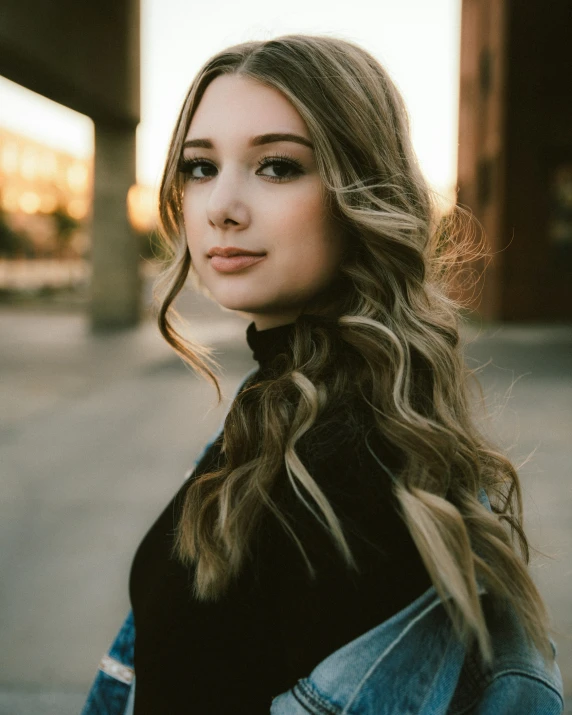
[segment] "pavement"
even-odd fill
[[[93,335],[84,311],[24,306],[0,306],[0,402],[3,407],[0,417],[0,567],[2,571],[0,605],[0,715],[78,715],[99,662],[129,607],[127,584],[131,559],[143,535],[175,492],[208,439],[220,425],[234,391],[243,375],[255,365],[245,339],[247,320],[196,295],[186,294],[179,303],[181,314],[190,319],[193,338],[212,347],[221,366],[221,384],[226,400],[217,407],[214,388],[187,368],[159,336],[154,324],[147,318],[133,330]],[[532,572],[550,609],[567,696],[572,697],[572,439],[572,325],[469,325],[464,331],[468,366],[484,366],[479,373],[491,419],[485,429],[520,467],[519,471],[524,488],[525,527],[532,542],[544,555],[533,554]]]

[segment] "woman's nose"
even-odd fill
[[[244,189],[238,176],[229,172],[221,171],[211,183],[212,189],[207,202],[207,216],[210,224],[219,228],[227,228],[232,227],[243,228],[247,226],[250,220],[250,213],[244,195]]]

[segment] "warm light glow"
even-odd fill
[[[46,178],[54,178],[57,173],[57,160],[56,156],[53,152],[49,151],[43,154],[41,159],[40,166],[40,173]]]
[[[448,190],[443,190],[439,192],[435,191],[434,196],[436,207],[436,209],[440,215],[445,215],[451,212],[455,206],[457,201],[457,193],[455,187],[451,186]]]
[[[69,154],[48,148],[38,142],[0,127],[0,178],[2,182],[2,208],[9,213],[30,215],[39,213],[50,214],[57,210],[59,206],[64,206],[69,215],[78,220],[84,219],[89,212],[92,199],[90,181],[92,170],[92,161],[78,159]],[[39,224],[34,224],[34,241],[40,246],[40,233]],[[4,170],[15,168],[14,172]]]
[[[86,190],[88,182],[88,172],[87,167],[83,164],[78,162],[67,168],[67,181],[70,188],[75,192],[82,192]]]
[[[44,213],[51,213],[55,211],[57,207],[58,203],[57,197],[53,194],[46,193],[41,197],[40,210]]]
[[[16,212],[19,208],[19,195],[17,191],[11,190],[5,190],[2,195],[2,207],[5,211],[10,212]]]
[[[37,193],[29,191],[23,193],[20,197],[19,202],[19,206],[22,211],[27,214],[33,214],[37,212],[40,208],[41,202],[40,198]]]
[[[67,205],[67,211],[70,216],[76,220],[80,220],[86,217],[89,208],[89,204],[86,200],[82,199],[72,199]]]
[[[38,167],[38,161],[37,152],[31,148],[26,148],[22,154],[20,164],[20,172],[23,179],[32,180],[36,178]]]
[[[155,210],[157,198],[156,192],[149,187],[136,184],[131,186],[128,193],[127,202],[129,220],[134,228],[141,232],[149,231],[155,226]]]
[[[7,142],[2,149],[2,172],[9,174],[16,173],[18,169],[18,145],[14,142]]]

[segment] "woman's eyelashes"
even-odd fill
[[[271,156],[264,157],[259,160],[256,174],[264,177],[274,182],[279,182],[288,181],[293,179],[304,173],[303,167],[299,161],[293,157],[280,154]],[[189,158],[181,157],[178,166],[179,172],[185,175],[186,181],[199,182],[211,178],[216,175],[217,169],[216,165],[210,160],[200,157]],[[262,173],[268,166],[273,173]]]

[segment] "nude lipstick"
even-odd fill
[[[224,273],[232,273],[243,269],[261,261],[266,257],[266,254],[256,253],[243,248],[232,247],[216,247],[210,250],[208,254],[213,268],[219,272]]]

